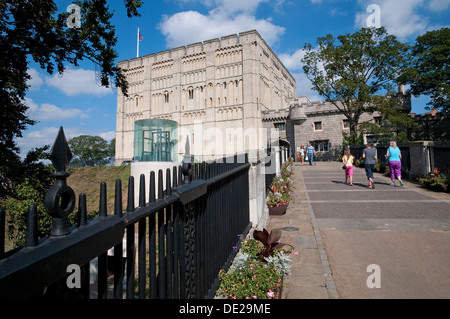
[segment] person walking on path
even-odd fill
[[[304,146],[301,146],[300,149],[301,165],[302,167],[304,163],[305,154],[305,151]]]
[[[354,157],[351,153],[349,149],[347,149],[344,151],[344,155],[342,159],[343,163],[345,166],[345,180],[344,184],[347,184],[347,181],[349,178],[350,186],[353,186],[353,165]]]
[[[312,143],[309,143],[307,149],[306,148],[309,164],[309,165],[313,165],[315,153],[315,149],[314,148],[311,144]]]
[[[377,160],[376,149],[372,148],[372,144],[368,143],[367,142],[366,147],[363,151],[363,159],[365,160],[364,165],[365,163],[365,169],[366,175],[369,181],[369,188],[375,188],[374,182],[373,179],[373,172],[376,161]]]
[[[401,178],[401,159],[402,157],[401,152],[397,145],[395,141],[391,141],[390,143],[390,147],[388,148],[386,156],[388,160],[388,165],[392,182],[390,185],[395,187],[395,178],[397,177],[401,186],[405,185],[404,184]]]

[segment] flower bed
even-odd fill
[[[424,187],[432,190],[445,192],[449,192],[450,190],[448,186],[450,183],[450,177],[446,176],[443,174],[430,174],[432,175],[423,178],[419,178],[419,180],[424,186]]]
[[[282,287],[282,278],[290,273],[291,253],[297,254],[293,249],[285,250],[280,249],[288,244],[278,243],[281,236],[281,230],[274,230],[269,234],[265,229],[262,231],[256,231],[243,240],[240,251],[234,260],[233,264],[228,271],[221,270],[219,273],[220,286],[216,293],[217,296],[233,299],[271,299],[279,297]]]
[[[437,191],[450,192],[450,188],[448,186],[450,183],[450,175],[447,175],[441,172],[440,168],[435,168],[433,172],[433,173],[428,176],[417,179],[424,185],[425,189],[426,188]]]
[[[291,192],[294,186],[291,177],[293,173],[292,167],[293,163],[292,159],[291,158],[282,165],[280,174],[275,177],[273,181],[272,186],[269,191],[266,201],[267,205],[269,209],[269,214],[273,214],[278,215],[284,214],[287,207],[292,198],[291,196]]]

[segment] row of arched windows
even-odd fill
[[[155,79],[152,82],[152,90],[156,90],[166,88],[166,87],[170,87],[174,84],[172,84],[173,76],[166,76],[168,77],[163,77]]]
[[[138,113],[129,114],[125,114],[123,118],[123,131],[133,131],[134,129],[134,125],[135,121],[143,119],[143,114],[142,112],[138,112]]]
[[[181,84],[184,85],[191,83],[203,82],[206,81],[206,70],[198,70],[200,71],[193,72],[183,73],[181,79]]]
[[[224,78],[231,77],[242,76],[243,72],[242,68],[242,64],[237,64],[233,65],[229,65],[221,67],[218,67],[216,70],[216,78]]]
[[[152,78],[156,78],[165,76],[169,76],[173,74],[173,61],[167,61],[161,63],[153,64],[152,71]]]
[[[139,82],[144,80],[144,68],[142,65],[141,67],[129,69],[126,73],[126,77],[128,82],[131,83]]]
[[[178,111],[197,110],[214,107],[220,107],[236,105],[243,103],[242,96],[242,79],[238,80],[233,80],[226,82],[216,83],[215,87],[212,83],[202,86],[190,86],[181,90],[181,95],[179,101],[180,105],[174,100],[175,96],[173,90],[170,91],[166,90],[152,95],[151,100],[151,114],[156,116],[156,115]]]
[[[215,121],[222,121],[239,119],[243,119],[243,107],[230,107],[228,108],[221,108],[217,110]],[[182,124],[186,125],[189,124],[194,124],[195,121],[200,121],[204,122],[206,118],[206,114],[205,111],[194,112],[184,113],[182,120]]]
[[[236,48],[234,49],[227,49],[226,51],[220,50],[219,49],[216,53],[216,65],[223,64],[227,64],[239,62],[242,62],[243,57],[242,54],[242,49],[240,48]]]
[[[200,54],[183,58],[182,59],[182,72],[186,72],[199,69],[204,69],[206,66],[206,56],[205,52]]]
[[[142,111],[142,108],[144,104],[144,97],[139,95],[135,95],[134,96],[130,96],[130,97],[125,99],[123,112],[128,114],[133,113],[140,111]]]

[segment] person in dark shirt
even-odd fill
[[[365,167],[365,169],[366,175],[369,181],[369,188],[375,188],[375,185],[373,179],[373,172],[374,168],[377,158],[376,153],[376,149],[372,148],[372,144],[368,143],[367,142],[366,147],[363,151],[363,156]]]
[[[306,148],[309,164],[309,165],[313,165],[314,161],[315,152],[315,148],[310,144],[312,143],[309,143],[307,149]]]

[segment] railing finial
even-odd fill
[[[44,200],[44,204],[47,211],[52,217],[52,228],[50,234],[52,236],[61,236],[69,234],[70,231],[67,225],[67,216],[72,213],[75,206],[75,192],[66,184],[66,178],[70,175],[67,171],[72,155],[65,137],[64,132],[61,126],[50,153],[50,158],[55,168],[55,172],[51,174],[57,179],[54,184],[47,193]]]
[[[66,140],[64,132],[63,127],[59,127],[59,131],[51,150],[50,154],[50,158],[55,168],[55,173],[52,174],[56,177],[63,175],[68,175],[70,174],[66,171],[72,158],[72,154]]]
[[[184,155],[182,168],[181,170],[184,177],[184,184],[189,183],[191,182],[192,168],[191,158],[190,151],[189,136],[186,137],[185,155]]]

